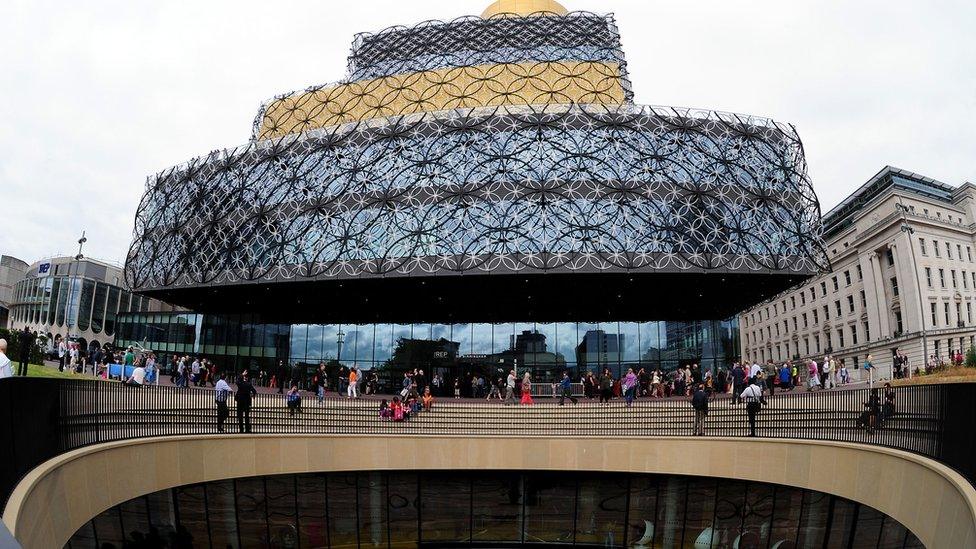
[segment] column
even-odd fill
[[[876,254],[872,253],[869,255],[859,255],[859,262],[863,278],[862,282],[865,293],[866,310],[868,317],[869,329],[872,341],[877,340],[881,338],[881,332],[879,310],[877,294],[875,290],[877,286],[877,282],[875,278],[872,259]]]
[[[895,263],[895,270],[899,286],[903,327],[905,332],[918,333],[923,329],[923,319],[920,314],[918,266],[913,259],[918,257],[920,251],[914,248],[914,239],[906,232],[902,232],[892,247]]]
[[[876,308],[879,320],[878,329],[878,339],[882,339],[891,335],[889,316],[889,309],[885,292],[885,286],[886,282],[882,272],[880,256],[875,252],[870,257],[870,263],[873,280],[873,286],[876,302]]]

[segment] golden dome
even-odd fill
[[[499,14],[514,14],[522,16],[526,16],[535,13],[542,12],[560,15],[564,15],[568,13],[567,9],[554,0],[496,0],[484,10],[480,17],[487,18]]]

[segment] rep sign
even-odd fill
[[[45,277],[50,275],[51,268],[51,264],[52,263],[48,262],[38,264],[37,273],[37,277]]]

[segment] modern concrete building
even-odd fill
[[[126,288],[121,267],[105,262],[88,258],[77,260],[72,256],[39,260],[21,270],[12,290],[9,325],[13,329],[22,329],[26,326],[45,336],[51,345],[63,338],[68,338],[81,344],[82,349],[114,342],[119,312],[134,311],[150,312],[172,311],[173,308],[157,300],[134,295]]]
[[[0,255],[0,327],[6,327],[8,323],[9,313],[13,298],[14,285],[23,278],[23,276],[28,267],[27,263],[14,257],[5,255]]]
[[[742,356],[748,360],[820,359],[827,352],[843,360],[856,379],[862,374],[861,366],[869,353],[884,378],[892,375],[894,353],[905,353],[913,370],[932,357],[948,361],[951,354],[973,346],[976,335],[973,312],[976,295],[976,187],[971,182],[957,187],[890,166],[883,169],[823,217],[825,237],[832,270],[740,313]]]

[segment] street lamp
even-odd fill
[[[914,246],[911,238],[915,231],[912,225],[907,222],[907,214],[908,208],[902,204],[900,197],[899,202],[895,205],[901,214],[901,220],[900,231],[908,235],[908,246],[911,257],[912,267],[915,273],[916,283],[920,313],[920,320],[921,335],[923,347],[923,368],[927,362],[928,356],[927,337],[927,332],[925,326],[925,312],[923,304],[923,298],[920,279],[914,251]],[[909,378],[911,378],[911,367],[909,364],[908,369]]]
[[[76,309],[76,313],[73,321],[70,313],[74,295],[74,284],[71,275],[71,264],[69,264],[68,283],[69,281],[69,293],[67,303],[67,336],[70,341],[72,329],[77,327],[78,317],[80,313],[80,302]],[[75,267],[75,274],[77,277],[80,273],[80,262],[84,257],[82,252],[83,246],[87,241],[84,229],[81,237],[78,241],[79,246],[78,253],[75,255],[72,263]],[[82,289],[80,288],[81,284],[79,280],[79,300]]]

